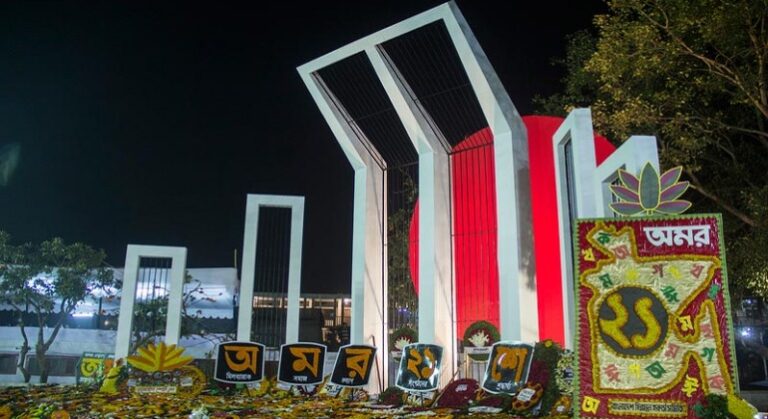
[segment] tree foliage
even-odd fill
[[[168,299],[169,289],[156,289],[157,296],[136,301],[134,307],[134,317],[131,342],[129,353],[134,354],[138,348],[154,342],[165,335],[168,310]],[[186,271],[185,278],[185,286],[182,296],[181,315],[182,320],[180,336],[185,337],[197,336],[214,344],[232,337],[228,333],[225,338],[206,332],[201,316],[201,311],[191,312],[190,307],[194,302],[202,300],[216,302],[216,297],[220,297],[221,293],[215,296],[208,293],[200,280],[194,278]]]
[[[596,129],[614,139],[625,139],[634,134],[656,135],[662,164],[666,166],[684,165],[687,179],[698,194],[695,210],[723,212],[725,216],[730,278],[737,297],[744,292],[768,297],[768,254],[756,250],[768,248],[768,151],[768,80],[765,73],[768,56],[768,0],[613,0],[608,3],[609,13],[595,17],[597,36],[582,32],[569,38],[567,57],[557,63],[567,68],[563,93],[537,101],[541,111],[563,113],[577,106],[591,106]]]
[[[28,383],[30,374],[24,363],[27,354],[34,349],[40,372],[40,382],[47,383],[48,371],[46,355],[66,321],[76,308],[90,296],[93,291],[116,285],[111,270],[104,265],[105,253],[81,243],[67,244],[60,238],[55,238],[35,246],[31,244],[13,245],[10,236],[4,232],[0,232],[0,301],[13,307],[19,317],[19,326],[23,340],[20,352],[18,368]],[[37,337],[32,348],[27,333],[27,327],[37,327]],[[37,320],[34,325],[26,324],[23,313],[32,312]]]
[[[405,326],[413,328],[417,326],[413,321],[416,317],[411,315],[418,311],[418,300],[415,288],[410,273],[409,253],[410,243],[410,225],[414,207],[418,196],[416,183],[405,169],[394,169],[400,171],[399,175],[403,180],[400,190],[395,193],[401,194],[402,205],[395,211],[388,215],[387,226],[388,300],[390,323],[394,327]],[[400,312],[405,312],[406,316],[398,316]],[[400,318],[400,322],[395,321]]]

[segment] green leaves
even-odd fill
[[[104,266],[105,253],[97,251],[82,243],[67,245],[62,239],[57,238],[44,242],[37,246],[31,244],[13,245],[8,234],[0,230],[0,301],[12,306],[19,315],[25,312],[36,314],[38,331],[37,340],[34,346],[38,354],[38,364],[41,372],[40,379],[43,384],[47,379],[47,366],[41,354],[45,354],[53,343],[68,317],[74,311],[78,304],[84,301],[94,289],[113,285],[112,271]],[[30,348],[29,341],[24,331],[27,324],[20,320],[19,324],[24,340],[21,351],[22,357]],[[27,381],[30,375],[26,367],[20,365],[19,369]],[[52,322],[54,326],[47,336],[44,331]]]
[[[67,244],[60,238],[51,239],[36,246],[30,244],[14,245],[10,243],[10,235],[0,231],[0,299],[10,304],[19,305],[30,303],[37,312],[45,319],[61,307],[70,312],[95,289],[114,285],[114,279],[111,271],[104,266],[105,253],[81,243]]]
[[[729,259],[740,261],[729,265],[735,288],[746,286],[753,292],[768,297],[766,282],[768,257],[756,257],[753,243],[768,243],[768,132],[768,24],[768,10],[765,1],[683,0],[617,0],[608,2],[608,12],[595,18],[596,34],[572,37],[568,40],[566,59],[561,62],[567,72],[562,92],[538,103],[544,111],[571,109],[575,106],[591,106],[596,131],[619,142],[633,135],[656,135],[663,166],[683,166],[690,184],[678,181],[683,170],[661,175],[657,213],[681,213],[692,205],[680,198],[689,185],[698,192],[694,195],[697,212],[724,212]],[[614,191],[621,202],[613,205],[613,210],[623,216],[641,213],[635,200],[620,191]],[[623,181],[622,185],[640,192]]]

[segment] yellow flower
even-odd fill
[[[727,401],[728,409],[729,413],[738,419],[750,419],[754,417],[758,412],[756,408],[746,401],[740,397],[736,395],[732,394],[727,394]]]
[[[192,362],[193,357],[184,355],[184,349],[173,344],[168,346],[163,342],[157,345],[150,344],[137,350],[138,354],[128,357],[127,360],[130,365],[145,372],[168,371],[184,366]]]
[[[165,413],[163,409],[158,406],[154,405],[149,405],[139,410],[139,412],[138,412],[140,416],[146,416],[148,417],[157,416],[161,415]]]
[[[70,414],[65,410],[57,410],[51,414],[50,419],[70,419]]]

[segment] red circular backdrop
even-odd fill
[[[462,336],[466,328],[475,321],[486,320],[499,327],[499,296],[497,260],[496,210],[495,177],[493,147],[489,146],[493,141],[493,135],[488,127],[468,137],[453,148],[452,162],[453,224],[453,241],[457,328],[457,336]],[[533,213],[533,226],[540,339],[552,339],[562,344],[564,340],[560,251],[558,240],[558,218],[552,137],[563,121],[563,117],[527,116],[522,119],[527,129],[531,188],[531,209]],[[411,276],[418,293],[418,201],[411,220],[409,258]],[[595,135],[596,160],[598,165],[616,149],[605,137]]]

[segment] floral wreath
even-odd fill
[[[494,325],[489,322],[480,320],[473,323],[465,330],[462,342],[464,348],[475,347],[489,347],[500,340],[499,332],[495,325]],[[478,354],[469,354],[470,358],[483,361],[488,359],[488,355]]]
[[[468,407],[470,403],[474,398],[480,387],[479,383],[475,379],[466,378],[451,382],[445,389],[441,395],[437,398],[436,403],[438,408],[463,408]]]
[[[417,332],[411,328],[407,327],[402,327],[395,330],[392,334],[389,341],[389,347],[390,351],[401,351],[404,346],[417,342],[418,338]]]
[[[554,404],[551,409],[549,413],[550,417],[557,418],[566,419],[571,417],[572,409],[572,403],[571,396],[563,394],[558,399]]]
[[[394,386],[391,386],[379,394],[378,402],[384,405],[388,405],[396,407],[402,406],[404,402],[404,391],[401,389]]]
[[[462,342],[465,347],[489,347],[500,340],[499,330],[492,324],[486,321],[476,321],[469,326],[465,331]]]
[[[529,383],[538,383],[542,385],[543,389],[543,393],[540,402],[540,410],[543,412],[548,412],[556,401],[560,393],[556,380],[556,376],[552,377],[558,373],[558,363],[564,351],[562,347],[556,342],[550,339],[536,343],[530,371],[528,378]]]
[[[528,382],[522,390],[527,390],[527,397],[523,397],[524,392],[521,390],[513,399],[511,405],[511,409],[516,412],[524,412],[536,406],[541,400],[544,394],[544,386],[539,383]]]
[[[557,363],[557,367],[555,373],[556,382],[559,389],[562,394],[571,394],[574,390],[575,383],[574,376],[575,371],[574,370],[575,354],[573,351],[566,349],[561,355]]]

